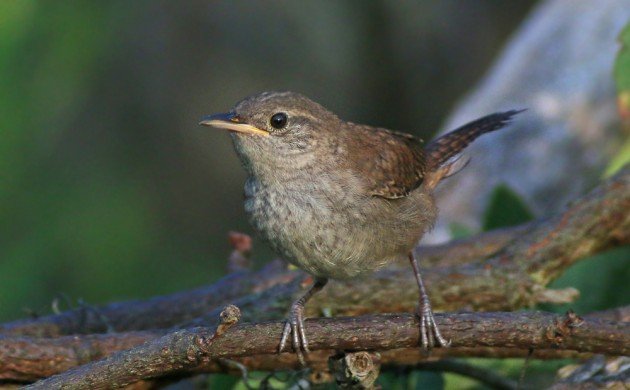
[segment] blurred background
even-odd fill
[[[80,299],[91,304],[163,294],[207,283],[223,275],[228,252],[227,231],[251,232],[242,207],[243,173],[226,134],[196,125],[202,115],[227,110],[242,97],[265,90],[294,90],[305,94],[349,120],[383,126],[430,138],[455,102],[478,80],[535,2],[474,1],[373,2],[205,1],[146,1],[73,2],[13,1],[0,2],[0,320],[18,319],[31,312],[49,313],[52,300],[62,294],[74,305]],[[267,261],[272,255],[263,243],[255,242],[257,258]]]
[[[427,139],[433,136],[457,102],[479,81],[514,31],[533,8],[535,1],[439,0],[417,2],[371,1],[132,1],[0,1],[0,322],[50,312],[53,300],[63,309],[82,303],[95,304],[166,294],[207,284],[225,274],[229,230],[252,233],[241,205],[244,176],[227,134],[197,125],[202,115],[224,111],[245,96],[266,90],[293,90],[309,96],[348,120],[409,132]],[[584,294],[572,307],[581,312],[627,304],[630,249],[626,247],[605,253],[573,266],[553,287],[577,286]],[[484,230],[516,223],[538,216],[509,187],[496,187],[481,224]],[[476,388],[474,382],[439,374],[411,372],[383,374],[384,388],[415,388],[417,382],[432,388]],[[485,362],[481,364],[519,378],[523,360]],[[550,378],[564,362],[532,363],[530,374],[538,367]],[[264,243],[254,240],[256,260],[261,263],[274,256]],[[242,389],[235,378],[213,376],[220,383]],[[471,234],[465,228],[454,226],[454,235]],[[562,311],[570,306],[543,308]]]

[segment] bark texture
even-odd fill
[[[264,354],[275,354],[284,324],[282,321],[265,323],[237,325],[222,331],[215,331],[210,328],[196,328],[172,332],[134,348],[114,354],[107,358],[75,368],[58,375],[40,381],[28,387],[34,389],[90,388],[95,389],[121,387],[137,381],[197,370],[212,360],[227,359]],[[516,313],[454,313],[437,315],[436,320],[445,337],[451,340],[453,347],[507,347],[521,349],[546,349],[555,348],[613,355],[626,355],[630,353],[630,324],[580,318],[571,312],[564,316],[540,312],[520,312]],[[419,346],[419,325],[414,315],[385,315],[319,319],[307,321],[306,326],[311,350],[331,349],[349,351],[376,350],[388,350]]]

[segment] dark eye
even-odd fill
[[[275,113],[271,118],[270,122],[271,126],[277,129],[280,129],[285,127],[287,123],[288,119],[287,115],[284,113]]]

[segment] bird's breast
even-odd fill
[[[317,277],[344,279],[367,273],[406,253],[420,237],[427,224],[422,218],[401,218],[400,209],[389,201],[352,192],[352,178],[322,182],[323,175],[313,175],[320,180],[286,180],[280,183],[265,183],[250,177],[245,184],[245,209],[254,228],[280,256]]]
[[[316,250],[318,245],[334,245],[333,225],[344,225],[334,212],[338,205],[328,193],[316,188],[309,183],[289,181],[270,185],[264,184],[254,179],[249,179],[245,187],[245,210],[249,217],[253,226],[274,246],[279,247],[285,256],[287,251],[295,252],[298,246],[315,247],[311,250]],[[291,253],[291,257],[296,257]]]
[[[352,277],[360,270],[347,270],[352,275],[343,275],[347,271],[338,269],[340,264],[354,261],[353,257],[366,251],[366,240],[361,240],[353,244],[358,235],[353,231],[352,224],[360,224],[363,218],[359,208],[347,206],[353,202],[353,197],[343,186],[332,183],[317,183],[301,180],[294,182],[289,180],[282,183],[266,184],[250,178],[245,185],[245,210],[254,228],[272,247],[283,258],[312,274],[321,277]],[[354,199],[355,205],[358,200]]]

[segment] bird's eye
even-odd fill
[[[287,115],[284,113],[275,113],[271,118],[270,122],[271,126],[277,129],[280,129],[285,127],[287,123],[288,119]]]

